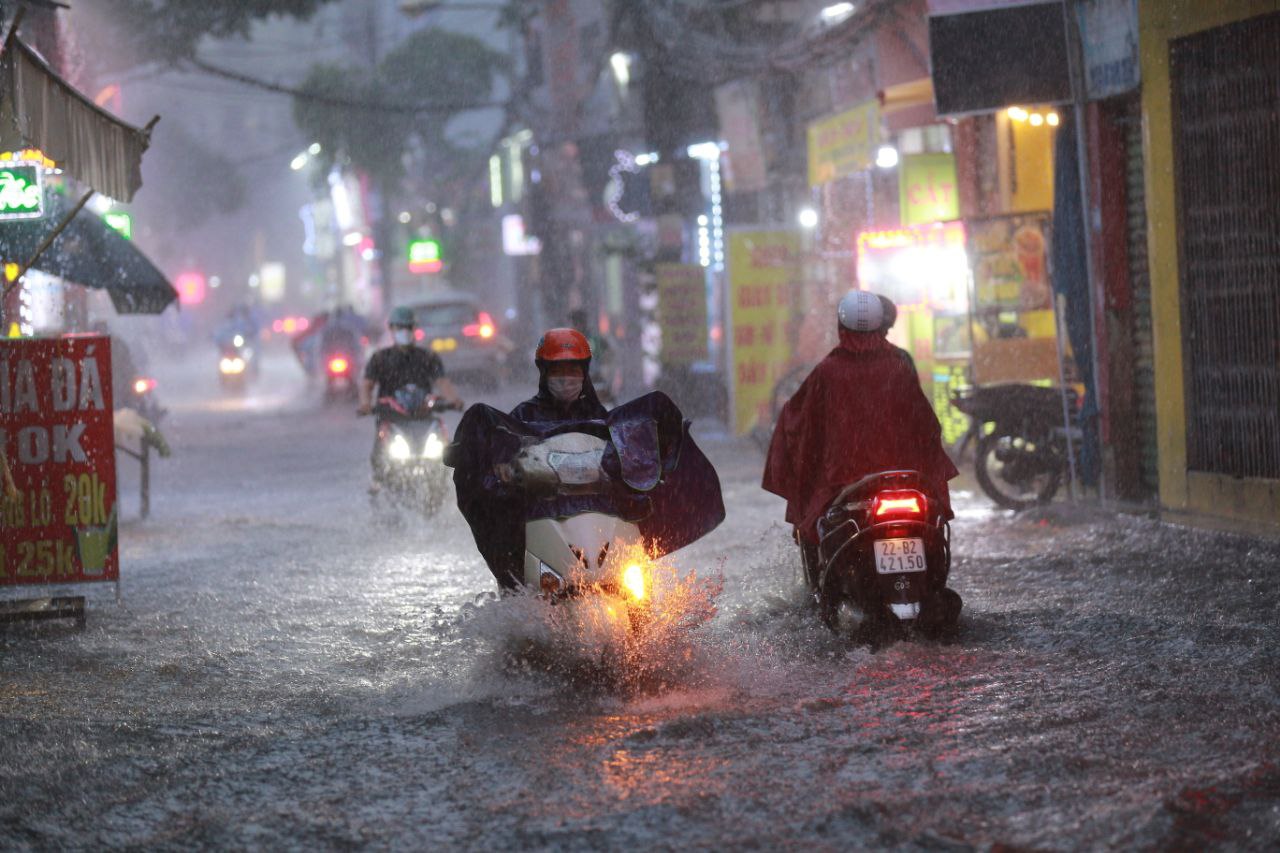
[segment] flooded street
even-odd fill
[[[371,422],[302,392],[205,403],[194,368],[189,392],[170,391],[172,459],[157,463],[152,518],[138,521],[135,476],[122,459],[122,603],[93,588],[87,628],[49,624],[0,632],[0,829],[6,849],[126,846],[473,848],[900,847],[908,849],[1029,848],[1275,848],[1280,831],[1280,547],[1250,539],[1189,531],[1134,517],[1099,517],[1065,508],[1013,518],[968,491],[958,497],[952,584],[966,599],[961,635],[954,644],[904,642],[877,652],[821,629],[799,595],[781,502],[758,489],[761,458],[751,447],[712,433],[698,435],[723,479],[728,521],[672,561],[722,589],[714,619],[682,638],[643,684],[607,689],[515,662],[508,652],[541,613],[526,602],[488,600],[493,583],[452,505],[435,520],[392,528],[372,524],[365,494]]]

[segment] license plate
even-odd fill
[[[447,352],[456,350],[458,344],[455,338],[450,337],[448,338],[437,338],[432,340],[431,349],[436,352]]]
[[[891,574],[926,571],[926,564],[924,543],[922,538],[897,538],[873,541],[877,572],[881,574]]]

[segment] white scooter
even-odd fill
[[[540,518],[528,521],[525,528],[524,584],[554,602],[601,596],[607,600],[608,612],[638,631],[647,620],[651,598],[651,574],[639,527],[611,513],[589,511],[562,518]],[[553,436],[525,448],[513,462],[516,480],[532,493],[546,496],[599,495],[609,492],[611,483],[600,465],[607,442],[589,434],[573,432]]]

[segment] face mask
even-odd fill
[[[548,389],[555,398],[561,402],[572,402],[580,396],[583,386],[583,379],[579,377],[549,377],[547,381]]]
[[[413,331],[408,329],[394,329],[392,333],[395,344],[401,346],[407,346],[412,344],[414,338]]]

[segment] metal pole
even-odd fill
[[[1101,410],[1099,397],[1101,389],[1097,327],[1097,307],[1100,293],[1093,249],[1093,240],[1090,225],[1091,198],[1088,175],[1088,154],[1084,136],[1086,96],[1083,68],[1083,37],[1078,25],[1077,11],[1079,0],[1063,3],[1064,24],[1068,46],[1068,62],[1072,89],[1077,158],[1077,169],[1081,200],[1081,224],[1084,240],[1088,295],[1092,385],[1092,402],[1098,407],[1100,420]],[[1101,467],[1098,473],[1099,500],[1105,503],[1107,499],[1105,479]],[[1101,435],[1099,431],[1099,454],[1101,458]],[[1070,424],[1066,423],[1068,434],[1070,441]]]
[[[150,445],[144,440],[142,444],[140,458],[141,467],[140,488],[140,515],[142,519],[148,519],[150,510],[150,470],[149,466],[150,452]]]

